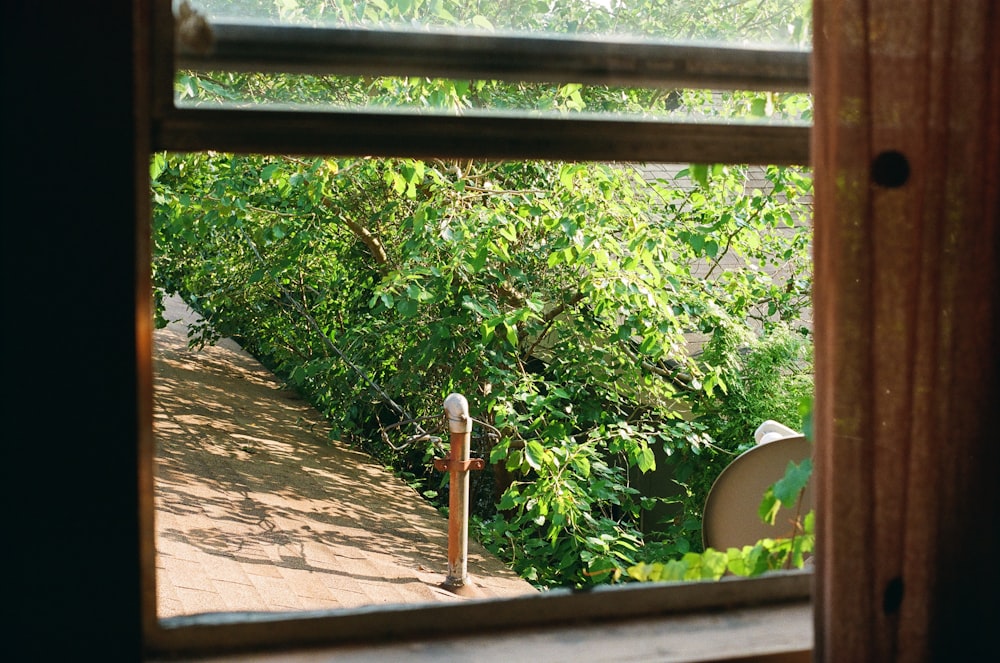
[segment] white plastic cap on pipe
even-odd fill
[[[764,444],[777,440],[792,437],[796,437],[802,434],[778,422],[771,420],[767,420],[760,425],[756,430],[754,434],[755,440],[757,445]]]
[[[469,414],[469,408],[467,399],[463,395],[456,393],[452,393],[447,396],[444,402],[444,407],[448,420],[450,433],[464,433],[471,432],[472,423]]]

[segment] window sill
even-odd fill
[[[376,644],[329,646],[290,650],[261,650],[214,656],[204,655],[165,659],[151,659],[149,663],[181,660],[202,663],[316,663],[320,661],[367,663],[401,660],[412,662],[469,661],[507,663],[518,660],[583,662],[588,661],[651,661],[679,662],[730,661],[806,662],[811,660],[813,643],[813,614],[810,600],[799,600],[780,604],[664,616],[615,622],[587,622],[547,627],[528,628],[497,633],[459,634]]]
[[[488,635],[429,640],[373,647],[303,652],[295,656],[282,655],[281,661],[347,660],[358,663],[405,659],[409,662],[468,661],[505,663],[520,661],[650,661],[810,661],[812,645],[812,604],[806,603],[690,615],[679,615],[619,623],[598,623]],[[253,661],[276,661],[277,657],[252,658]]]

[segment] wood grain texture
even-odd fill
[[[998,251],[998,133],[998,7],[989,0],[833,0],[815,3],[814,78],[817,110],[812,149],[816,176],[816,413],[819,550],[817,557],[816,657],[825,661],[896,661],[963,660],[955,655],[984,648],[997,576],[991,557],[996,546],[997,465],[995,411],[1000,400],[997,387]]]

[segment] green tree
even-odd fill
[[[742,393],[740,359],[757,342],[744,323],[751,293],[756,307],[790,316],[789,288],[761,287],[762,272],[722,270],[723,286],[708,285],[696,272],[700,264],[722,264],[691,236],[703,217],[690,212],[667,218],[662,188],[650,188],[631,167],[594,164],[482,164],[362,159],[308,159],[199,154],[158,156],[154,162],[155,281],[166,292],[180,292],[208,321],[194,340],[209,343],[220,335],[236,337],[330,415],[339,436],[362,443],[428,483],[438,479],[425,469],[433,447],[411,448],[400,454],[377,431],[402,416],[386,407],[386,395],[413,417],[435,415],[446,392],[467,393],[478,419],[501,433],[478,448],[491,461],[495,482],[481,485],[477,505],[486,542],[518,563],[524,575],[541,583],[586,584],[611,561],[624,569],[642,541],[635,524],[644,499],[628,484],[628,469],[652,470],[655,446],[689,457],[694,450],[733,447],[707,427],[708,414],[721,421],[725,405],[705,406]],[[731,236],[724,250],[752,256],[763,244],[787,244],[786,230],[806,232],[779,221],[774,229],[759,223]],[[692,331],[710,338],[701,356],[690,351]],[[687,198],[707,207],[714,198],[687,193]]]
[[[490,461],[490,479],[476,482],[474,511],[481,540],[539,586],[581,586],[628,576],[629,567],[698,546],[688,521],[697,520],[710,481],[764,418],[776,418],[808,385],[807,331],[795,330],[809,294],[808,223],[809,175],[795,168],[768,168],[762,190],[750,187],[750,168],[696,165],[658,181],[645,181],[632,165],[344,158],[303,158],[217,154],[158,154],[151,165],[154,190],[154,281],[159,293],[179,293],[206,318],[191,342],[209,343],[224,335],[236,338],[328,415],[336,437],[364,446],[442,501],[447,488],[430,468],[429,458],[442,452],[429,437],[406,443],[419,424],[396,425],[402,419],[437,418],[447,392],[465,393],[484,432],[475,450]],[[394,105],[402,98],[455,113],[473,105],[646,112],[654,105],[702,104],[706,93],[633,91],[415,78],[343,78],[187,72],[177,78],[178,96],[204,104],[239,99]],[[496,15],[466,15],[466,2],[299,3],[289,0],[258,6],[305,18],[312,12],[341,12],[344,23],[408,20],[434,7],[464,21],[521,16],[520,28],[566,26],[569,15],[584,23],[655,15],[668,26],[671,7],[651,3],[640,12],[617,4],[516,2],[489,5]],[[654,503],[630,485],[629,473],[655,470],[658,451],[670,458],[676,481],[684,486],[682,526],[664,529],[655,546],[638,529],[639,514]],[[792,96],[734,94],[712,99],[748,115],[808,112],[808,99]]]

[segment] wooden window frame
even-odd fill
[[[183,66],[208,72],[214,68],[236,71],[369,75],[410,75],[654,87],[807,92],[809,88],[809,55],[807,51],[652,42],[604,38],[569,38],[557,36],[495,36],[470,32],[422,33],[225,23],[212,27],[212,48],[173,39],[174,27],[169,0],[154,0],[152,136],[154,148],[179,151],[203,150],[314,155],[357,154],[368,156],[699,163],[806,164],[809,156],[809,126],[805,123],[691,122],[605,117],[598,115],[537,117],[522,113],[467,111],[460,116],[401,111],[288,109],[262,107],[233,109],[177,107],[174,102],[174,69]]]
[[[244,26],[222,26],[216,36],[220,43],[208,54],[187,51],[171,37],[174,29],[169,1],[153,3],[151,149],[174,151],[210,150],[288,154],[544,159],[621,161],[724,162],[760,164],[802,164],[808,161],[809,128],[805,125],[701,124],[607,118],[538,118],[492,114],[454,116],[348,111],[177,108],[173,99],[175,46],[180,50],[177,60],[196,67],[325,72],[342,65],[329,59],[307,60],[317,41],[356,43],[360,37],[351,31],[248,29]],[[188,616],[157,620],[155,613],[154,534],[150,508],[143,508],[145,638],[151,652],[170,653],[278,647],[283,644],[337,645],[446,635],[455,623],[474,633],[590,621],[594,623],[744,609],[756,629],[768,631],[770,609],[799,611],[799,627],[772,647],[771,654],[806,653],[812,643],[808,625],[811,570],[787,572],[753,580],[731,579],[717,583],[650,584],[600,588],[589,592],[555,591],[536,596],[437,605],[395,606],[387,610],[344,610],[322,614]],[[776,51],[520,37],[393,35],[365,32],[361,54],[353,53],[350,72],[383,75],[394,72],[388,65],[400,48],[422,49],[430,55],[413,58],[421,73],[428,75],[475,75],[478,67],[490,75],[575,82],[577,77],[600,84],[692,85],[808,91],[808,52]],[[532,75],[525,63],[538,62],[543,51],[566,51],[557,60],[597,62],[584,72],[577,64]],[[455,56],[466,50],[473,53],[505,52],[513,62],[511,73],[485,69],[487,63],[503,59],[495,56],[467,59],[462,72],[452,69]],[[152,463],[152,440],[146,438],[141,453],[144,462]],[[151,477],[142,484],[143,501],[151,503]],[[254,39],[270,39],[269,48],[255,49]]]
[[[987,616],[997,588],[995,565],[969,570],[962,557],[996,550],[997,530],[981,512],[998,504],[995,408],[998,397],[998,219],[1000,215],[1000,70],[999,9],[988,0],[816,0],[814,7],[814,73],[816,109],[811,155],[816,191],[815,224],[816,425],[818,522],[814,659],[826,661],[895,661],[952,660],[989,651],[990,624]],[[158,130],[153,97],[139,75],[137,165],[147,158]],[[149,329],[142,316],[149,313],[148,276],[140,269],[137,291],[139,371],[148,371]],[[650,601],[630,616],[667,614],[674,588],[643,588]],[[140,394],[140,442],[148,446],[150,432],[147,394]],[[569,613],[544,625],[554,639],[571,625]],[[137,1],[139,33],[151,24],[148,3]],[[320,642],[293,628],[288,644]],[[148,62],[148,42],[139,36],[139,70]],[[143,220],[149,207],[138,186],[137,218]],[[148,491],[140,491],[142,514],[151,513]],[[218,633],[188,631],[211,634],[199,647],[219,646]],[[589,600],[586,593],[565,598],[567,606]],[[147,458],[140,458],[140,476],[148,475]],[[151,569],[150,551],[144,548],[142,564]],[[281,638],[253,647],[277,646]],[[148,390],[148,375],[138,385]]]

